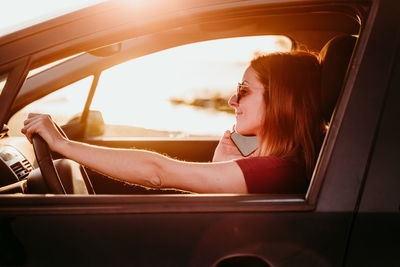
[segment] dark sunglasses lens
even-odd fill
[[[237,102],[238,104],[242,96],[242,88],[247,87],[247,86],[242,83],[238,83],[236,95],[237,95]]]

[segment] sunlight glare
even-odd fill
[[[12,1],[7,1],[7,3],[2,5],[3,9],[2,15],[0,17],[0,36],[10,33],[15,31],[62,15],[94,4],[107,1],[105,0],[74,0],[64,1],[42,0],[14,0]]]

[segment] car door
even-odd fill
[[[398,152],[400,148],[398,139],[399,133],[399,125],[395,122],[400,114],[398,102],[400,98],[399,92],[400,84],[400,73],[399,30],[397,30],[397,39],[392,43],[393,47],[392,52],[392,60],[387,71],[391,74],[388,83],[387,93],[384,101],[385,105],[382,111],[380,121],[380,126],[376,134],[375,143],[368,168],[367,177],[363,185],[357,209],[358,212],[352,227],[352,232],[348,250],[346,263],[348,266],[371,265],[398,266],[400,261],[398,254],[400,247],[400,233],[398,225],[400,224],[400,216],[399,211],[400,205],[400,175],[398,165]]]

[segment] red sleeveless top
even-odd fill
[[[277,157],[263,156],[265,157],[248,157],[235,160],[241,169],[243,173],[247,187],[249,193],[290,194],[305,194],[308,188],[309,181],[306,176],[305,167],[295,162]]]

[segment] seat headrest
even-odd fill
[[[325,121],[329,122],[330,120],[338,98],[341,92],[342,86],[357,38],[349,35],[341,35],[333,38],[320,50],[321,68],[321,101],[323,116]]]

